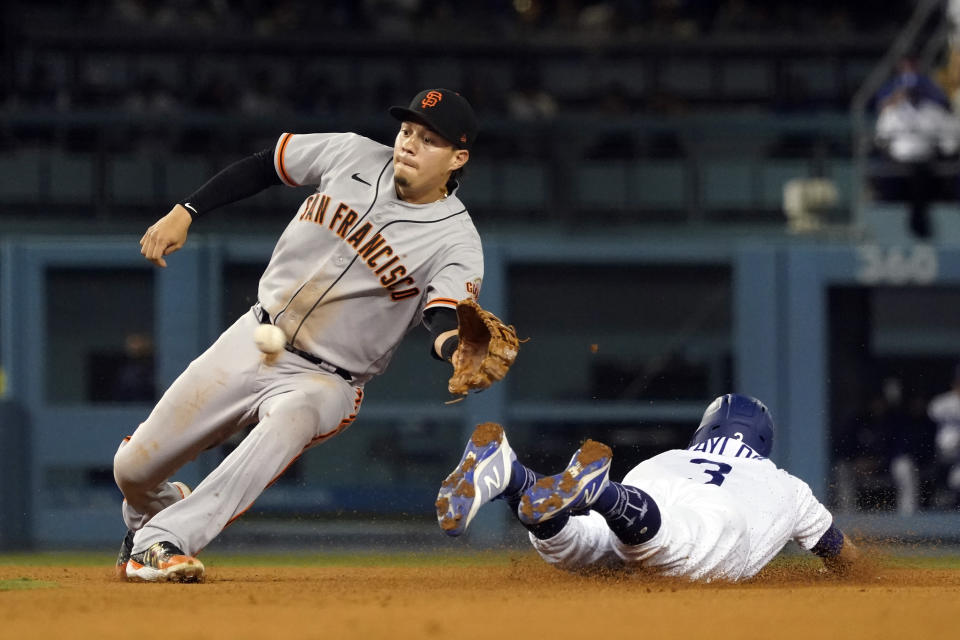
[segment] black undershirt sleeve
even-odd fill
[[[449,361],[459,342],[458,337],[454,335],[447,339],[441,346],[441,351],[439,355],[434,348],[434,344],[438,336],[445,332],[458,329],[457,315],[455,310],[443,307],[439,307],[424,311],[424,324],[432,336],[430,347],[430,353],[433,358],[438,360]]]
[[[205,213],[219,207],[251,196],[271,186],[282,184],[274,166],[274,147],[257,152],[226,167],[194,192],[179,202],[183,206],[196,218]]]

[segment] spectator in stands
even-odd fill
[[[915,403],[905,399],[901,380],[888,377],[863,409],[843,424],[834,439],[837,508],[846,511],[861,509],[886,508],[890,502],[895,503],[899,514],[908,515],[915,513],[924,499],[924,488],[930,475],[931,444],[930,423],[922,413],[913,410]]]
[[[933,474],[932,465],[932,455],[933,441],[932,424],[925,414],[923,398],[906,397],[901,380],[897,378],[889,378],[883,382],[883,395],[887,404],[883,420],[886,440],[885,451],[887,471],[896,491],[896,504],[899,515],[911,515],[919,509],[925,497],[928,480]]]
[[[145,73],[139,78],[133,91],[126,96],[123,103],[125,109],[141,117],[135,119],[136,124],[121,128],[117,148],[132,144],[142,150],[152,153],[164,152],[177,147],[180,133],[177,119],[169,117],[180,112],[181,106],[179,98],[159,74],[153,73]]]
[[[179,100],[167,82],[159,75],[155,73],[146,73],[139,77],[132,92],[127,95],[124,101],[126,108],[139,114],[165,116],[177,112],[180,108]]]
[[[201,111],[213,114],[226,114],[236,110],[238,89],[230,74],[228,69],[222,69],[223,73],[211,72],[206,74],[204,80],[197,85],[197,90],[193,98],[193,106]]]
[[[191,104],[195,113],[217,116],[217,119],[235,117],[239,111],[240,85],[234,78],[230,68],[224,65],[218,69],[212,69],[202,75],[198,74],[198,83],[192,97]],[[185,128],[182,139],[190,141],[190,145],[184,150],[190,153],[219,152],[235,152],[240,150],[241,139],[230,126],[219,126],[213,127],[200,121]]]
[[[13,108],[40,109],[54,109],[58,111],[65,111],[69,109],[72,102],[70,93],[62,80],[58,81],[50,71],[48,67],[39,62],[34,61],[29,67],[25,81],[10,96],[10,104]]]
[[[585,146],[584,157],[592,159],[633,159],[640,155],[638,142],[633,127],[627,126],[605,129]],[[596,115],[608,123],[625,122],[635,113],[629,93],[623,83],[615,81],[604,87],[596,100]]]
[[[881,171],[875,176],[874,183],[882,200],[905,201],[910,203],[909,227],[915,236],[922,239],[930,238],[931,232],[928,211],[931,202],[945,199],[953,201],[957,198],[957,176],[952,173],[943,177],[937,173],[937,161],[956,156],[960,141],[960,123],[944,105],[949,104],[942,92],[934,89],[930,80],[916,71],[912,63],[905,62],[894,82],[877,94],[877,103],[880,110],[875,133],[875,141],[887,160],[890,171]]]
[[[868,404],[843,423],[834,437],[834,451],[837,457],[835,469],[836,506],[842,511],[853,511],[858,509],[863,502],[871,503],[871,496],[876,495],[873,487],[877,479],[885,476],[884,419],[887,403],[882,393],[876,393],[869,400]]]
[[[759,33],[768,30],[772,25],[760,6],[752,4],[746,0],[727,0],[717,10],[713,23],[714,32],[723,34],[752,32]]]
[[[950,101],[941,87],[928,76],[921,72],[915,59],[911,57],[904,57],[897,65],[894,77],[887,81],[877,92],[874,97],[875,108],[881,112],[891,99],[895,99],[895,95],[907,88],[924,100],[934,102],[946,109],[950,109]]]
[[[933,398],[928,407],[929,417],[935,422],[937,427],[935,435],[937,476],[935,502],[939,506],[947,508],[960,507],[960,364],[956,364],[951,389]]]
[[[536,121],[549,120],[556,115],[558,108],[557,101],[544,87],[539,69],[532,64],[526,64],[519,69],[515,76],[513,84],[507,95],[507,104],[509,115],[514,119],[526,121]]]
[[[253,78],[242,84],[239,105],[240,112],[245,115],[257,117],[282,116],[287,110],[287,104],[282,98],[285,93],[289,93],[289,89],[281,88],[281,79],[267,68],[257,70],[253,75]]]
[[[292,82],[286,84],[285,93],[285,106],[298,114],[316,117],[330,117],[339,114],[342,108],[338,101],[341,91],[334,78],[322,68],[309,68],[297,70]]]

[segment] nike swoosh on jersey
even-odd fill
[[[361,178],[358,173],[353,173],[355,174],[352,174],[351,178],[368,186],[373,186],[368,182]]]

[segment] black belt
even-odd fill
[[[353,377],[350,372],[340,367],[336,367],[309,353],[295,347],[288,343],[283,346],[287,351],[297,355],[316,365],[322,369],[335,373],[348,382],[352,382]],[[262,324],[273,324],[268,312],[261,306],[259,309],[259,322]]]

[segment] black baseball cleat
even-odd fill
[[[204,565],[197,559],[186,554],[175,545],[169,542],[163,541],[154,544],[143,552],[132,554],[126,565],[126,573],[127,579],[151,582],[202,582],[205,574]]]
[[[127,578],[126,568],[131,556],[134,543],[135,530],[128,529],[124,537],[117,557],[115,570],[116,576],[122,580]],[[185,483],[179,481],[175,481],[171,483],[180,493],[182,499],[190,495],[192,491]]]
[[[116,576],[121,579],[126,579],[126,570],[127,564],[131,557],[133,545],[134,530],[128,529],[120,547],[116,563]]]

